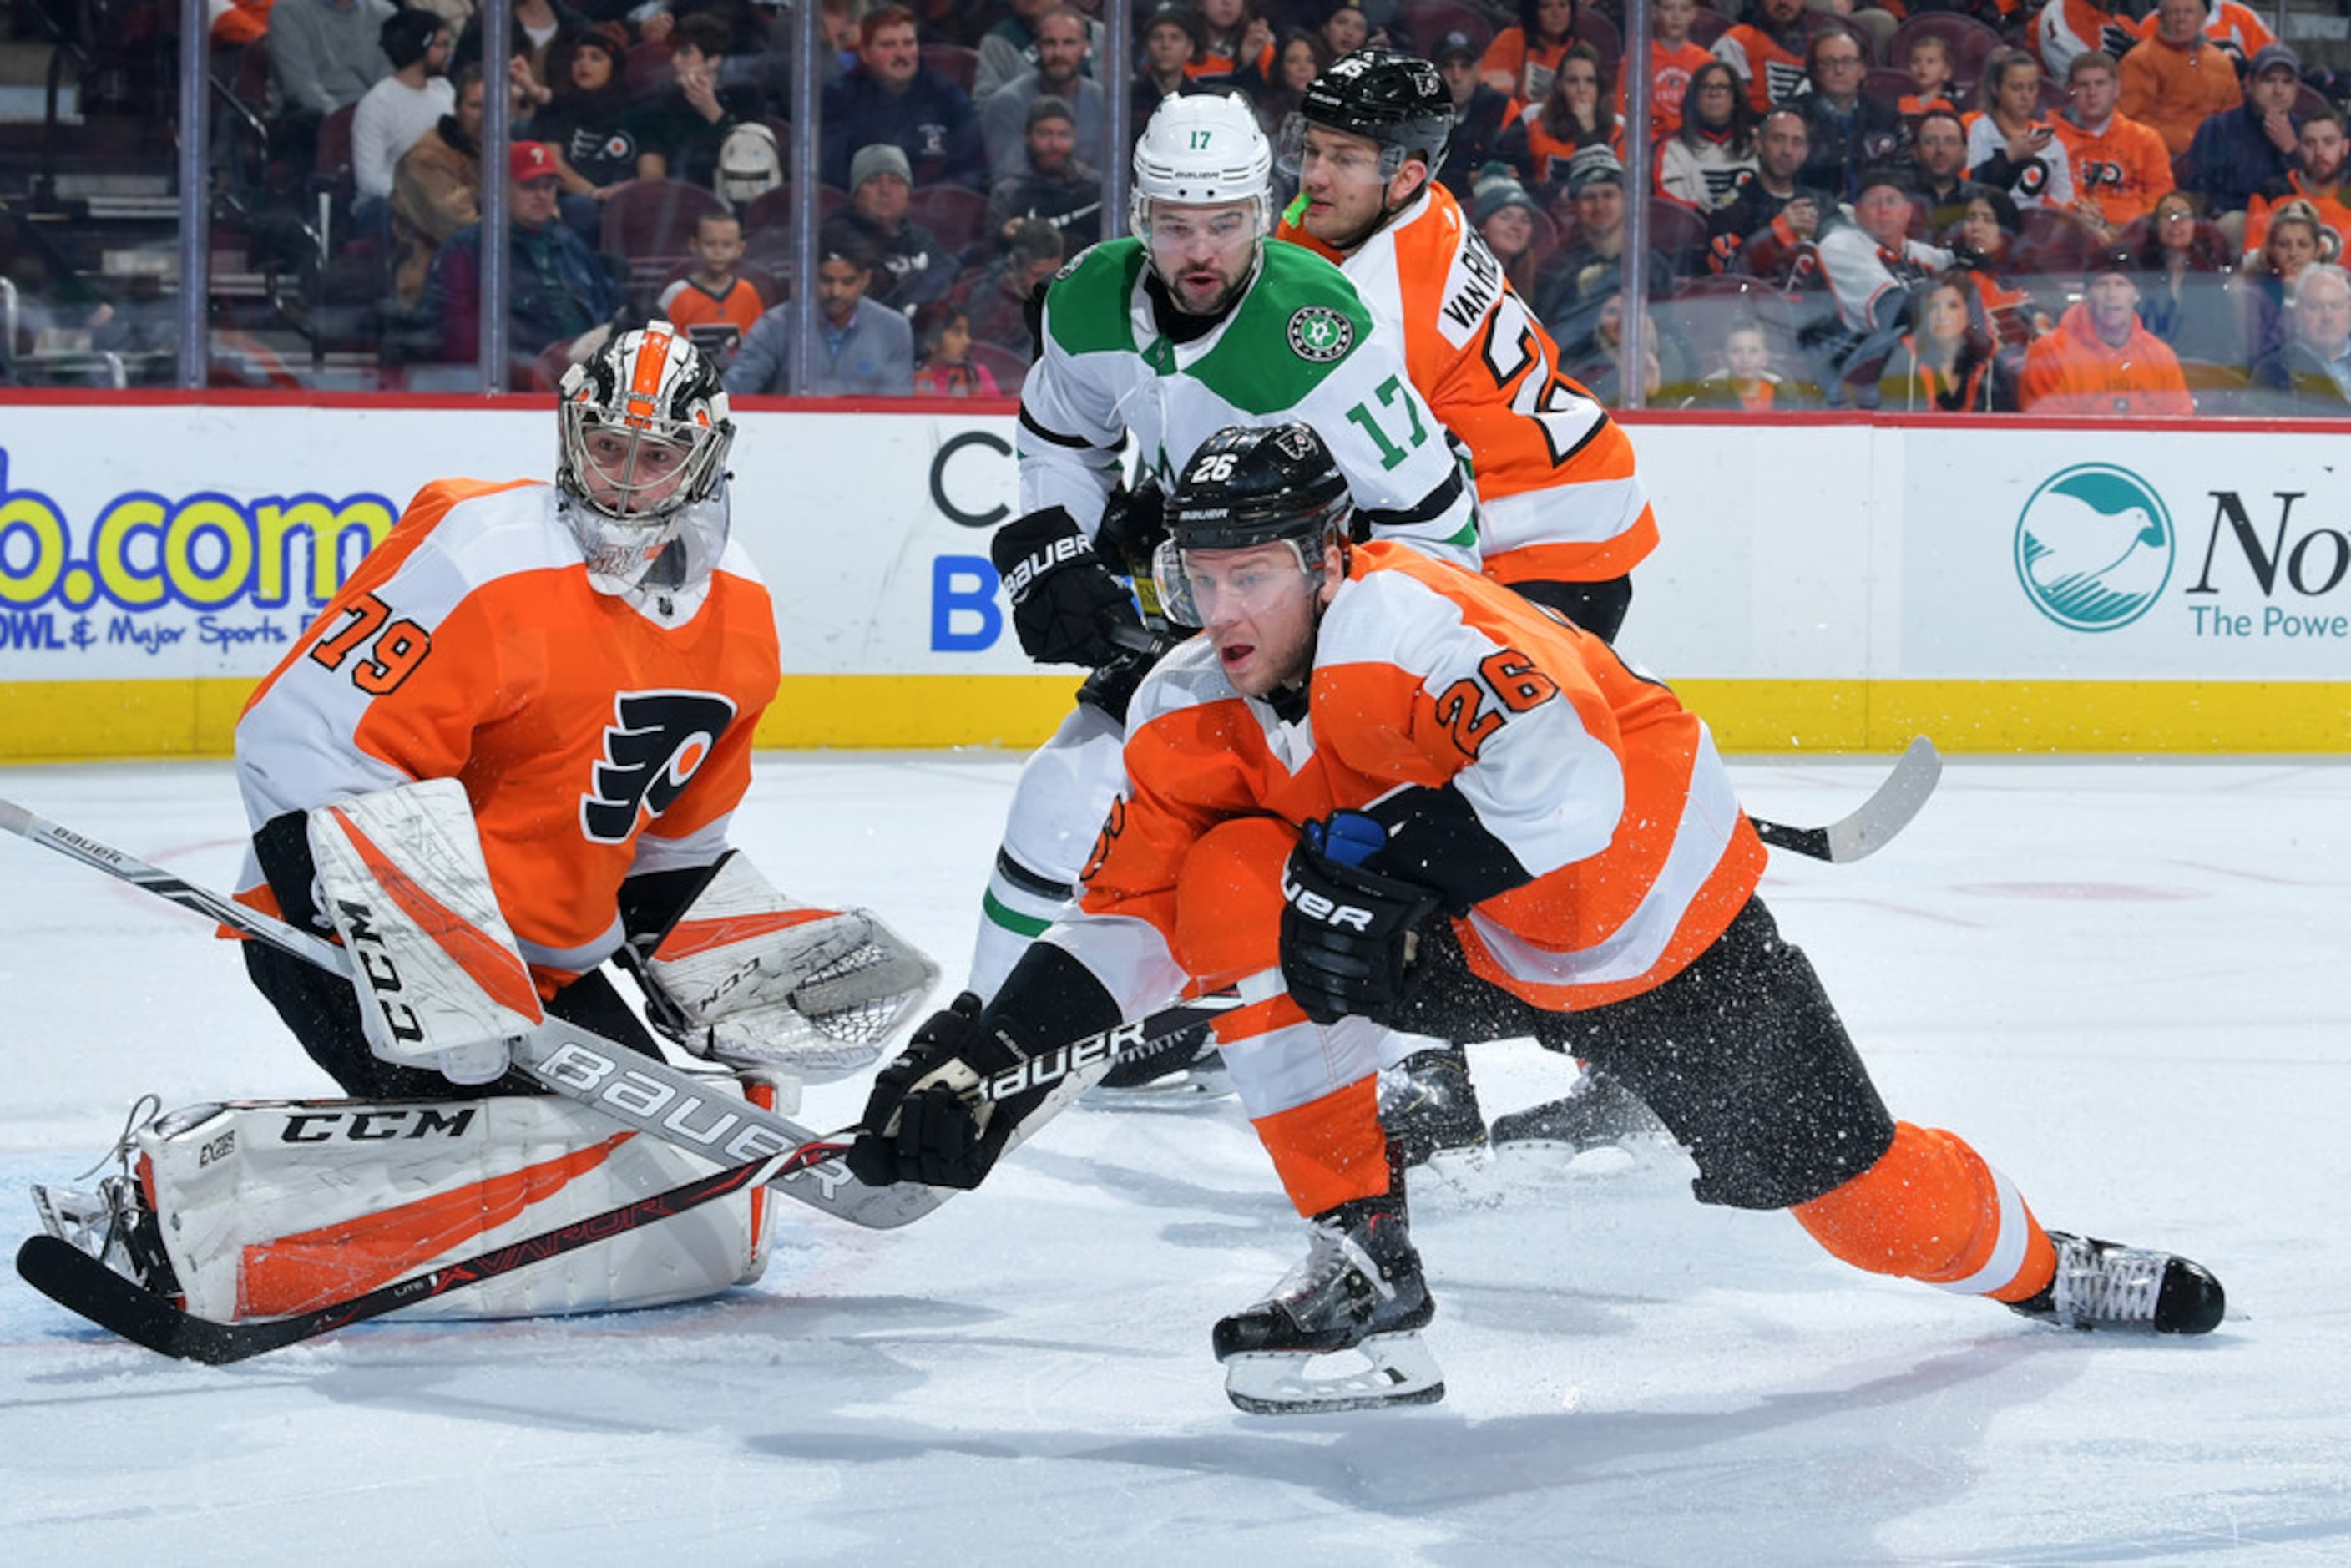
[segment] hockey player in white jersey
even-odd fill
[[[1061,270],[1044,299],[1040,356],[1022,387],[1018,448],[1022,515],[998,531],[992,548],[1022,647],[1038,663],[1092,666],[1075,709],[1022,772],[987,894],[968,988],[989,996],[1024,948],[1074,897],[1086,854],[1122,779],[1119,751],[1126,699],[1151,663],[1150,636],[1118,575],[1141,575],[1155,538],[1156,497],[1203,441],[1225,425],[1307,422],[1325,436],[1369,536],[1406,540],[1439,557],[1476,564],[1478,521],[1474,494],[1437,420],[1411,382],[1400,344],[1380,332],[1355,290],[1337,267],[1297,246],[1269,245],[1271,151],[1250,110],[1239,98],[1193,96],[1165,100],[1134,151],[1130,236],[1090,247]],[[1136,444],[1134,481],[1119,490],[1128,439]]]

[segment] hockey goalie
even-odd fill
[[[236,771],[254,833],[240,901],[334,944],[308,957],[259,940],[242,945],[249,977],[309,1055],[352,1099],[241,1102],[133,1113],[118,1147],[120,1169],[92,1192],[35,1188],[44,1227],[206,1319],[227,1322],[306,1312],[686,1182],[728,1160],[707,1129],[795,1108],[799,1087],[868,1066],[936,978],[931,961],[865,911],[808,907],[782,894],[727,839],[748,784],[754,731],[778,685],[779,660],[769,595],[729,529],[726,459],[734,431],[715,370],[691,344],[662,323],[618,336],[562,382],[556,482],[429,484],[249,702],[236,727]],[[705,1296],[758,1278],[768,1250],[769,1204],[753,1190],[409,1310],[446,1315],[504,1316],[654,1305]],[[528,1046],[559,1030],[628,1061],[663,1056],[656,1034],[697,1061],[703,1093],[631,1124],[595,1105],[549,1094]],[[607,965],[624,969],[643,1000],[632,1008]]]

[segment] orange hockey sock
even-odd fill
[[[2013,1186],[1963,1140],[1947,1132],[1900,1123],[1890,1148],[1869,1169],[1829,1192],[1792,1209],[1800,1223],[1831,1253],[1863,1270],[1922,1281],[1959,1293],[1988,1295],[2008,1302],[2027,1299],[2047,1284],[2055,1268],[2054,1248]]]
[[[1255,1120],[1254,1124],[1286,1190],[1301,1216],[1311,1217],[1353,1199],[1388,1192],[1390,1181],[1385,1137],[1377,1116],[1376,1075],[1370,1075],[1306,1103]]]

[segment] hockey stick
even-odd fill
[[[1880,849],[1910,822],[1934,790],[1940,778],[1941,759],[1928,737],[1915,737],[1886,779],[1856,810],[1823,828],[1797,828],[1750,816],[1750,821],[1760,837],[1769,845],[1837,864],[1860,860]]]
[[[709,1083],[658,1059],[627,1049],[585,1029],[549,1017],[537,1030],[508,1041],[514,1065],[545,1087],[654,1138],[726,1166],[779,1154],[820,1141],[812,1131],[744,1101],[714,1093]],[[349,958],[342,948],[0,799],[0,828],[84,863],[334,974],[349,977]],[[880,1189],[860,1183],[837,1161],[805,1163],[775,1172],[778,1192],[868,1228],[893,1228],[922,1217],[951,1195],[939,1189],[908,1184]]]
[[[1859,860],[1883,847],[1912,820],[1938,784],[1941,761],[1930,741],[1921,735],[1911,742],[1889,776],[1863,805],[1841,820],[1823,827],[1797,827],[1751,816],[1750,823],[1767,844],[1815,859],[1840,863]],[[1107,622],[1104,628],[1108,639],[1129,653],[1157,658],[1168,646],[1163,639],[1128,621]]]
[[[225,1323],[195,1316],[61,1239],[45,1234],[31,1236],[20,1246],[16,1261],[20,1277],[57,1304],[113,1333],[166,1356],[214,1365],[238,1362],[458,1291],[838,1158],[861,1129],[852,1128],[726,1168],[587,1218],[323,1307],[281,1318]],[[969,1098],[983,1103],[1071,1079],[1081,1090],[1094,1069],[1151,1054],[1201,1023],[1246,1002],[1260,976],[1238,989],[1180,1002],[1056,1049],[973,1087]],[[1050,1116],[1049,1110],[1025,1118],[1006,1153]],[[935,1193],[938,1190],[903,1183],[882,1191]]]

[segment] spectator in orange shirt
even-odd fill
[[[1688,37],[1698,9],[1697,0],[1652,0],[1651,18],[1654,30],[1650,46],[1650,112],[1653,145],[1662,144],[1680,129],[1686,95],[1696,72],[1715,57]],[[1616,109],[1621,119],[1625,110],[1629,71],[1620,70]]]
[[[2187,150],[2206,118],[2239,107],[2244,98],[2231,56],[2203,37],[2204,0],[2159,0],[2157,31],[2127,51],[2120,62],[2120,111],[2125,117],[2153,127],[2162,138],[2169,155],[2176,157]]]
[[[2242,250],[2249,258],[2262,248],[2273,211],[2295,198],[2307,202],[2322,224],[2337,236],[2339,255],[2351,242],[2351,202],[2346,202],[2343,183],[2347,141],[2341,113],[2330,107],[2305,115],[2298,133],[2299,168],[2254,195],[2248,205]]]
[[[756,288],[735,271],[746,251],[739,218],[730,213],[716,212],[701,215],[689,246],[696,259],[694,270],[666,287],[657,300],[660,312],[679,327],[723,369],[732,349],[718,352],[696,328],[733,327],[735,342],[752,329],[767,308]]]
[[[2023,412],[2046,415],[2080,414],[2191,415],[2195,411],[2177,357],[2137,318],[2139,293],[2129,252],[2111,247],[2092,263],[2084,300],[2068,308],[2055,329],[2028,350],[2020,382],[2019,403]]]
[[[1758,0],[1754,21],[1729,27],[1717,41],[1712,52],[1730,65],[1746,85],[1750,108],[1760,116],[1775,105],[1791,102],[1808,92],[1806,0]]]
[[[2202,28],[2205,37],[2230,56],[2236,68],[2242,74],[2257,53],[2277,41],[2275,36],[2251,7],[2235,0],[2207,0],[2207,18]],[[2153,36],[2158,26],[2158,16],[2153,11],[2135,23],[2125,23],[2139,40]]]
[[[2174,187],[2169,154],[2157,131],[2117,112],[2119,80],[2117,62],[2102,50],[2076,55],[2067,73],[2071,109],[2056,117],[2053,127],[2071,161],[2078,214],[2101,226],[2109,239],[2151,209],[2158,199]]]
[[[1524,108],[1542,102],[1551,90],[1552,75],[1575,39],[1576,0],[1519,0],[1520,25],[1501,29],[1493,38],[1479,62],[1479,80],[1511,97]]]
[[[1599,53],[1589,45],[1580,42],[1570,47],[1553,74],[1549,95],[1527,121],[1527,155],[1538,187],[1547,196],[1555,194],[1567,183],[1569,165],[1575,153],[1589,146],[1605,147],[1622,162],[1622,128],[1609,104],[1611,98]]]

